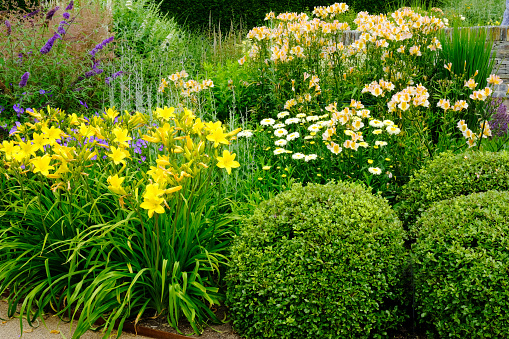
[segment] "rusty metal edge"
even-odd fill
[[[124,323],[122,331],[128,332],[132,334],[138,335],[142,335],[148,337],[156,339],[189,339],[189,337],[177,334],[159,330],[154,329],[139,325],[135,326],[131,323]],[[115,324],[115,330],[117,327]]]

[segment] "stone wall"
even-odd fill
[[[507,95],[507,91],[509,83],[509,26],[489,26],[487,27],[477,27],[465,28],[475,30],[483,29],[487,29],[488,36],[494,40],[495,61],[495,65],[494,69],[504,82],[503,84],[496,87],[494,94],[495,97],[504,97],[508,102],[509,98],[509,95]],[[343,35],[342,39],[344,44],[347,45],[358,39],[362,33],[358,31],[346,31]],[[453,31],[449,27],[446,31]]]

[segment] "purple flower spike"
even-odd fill
[[[85,107],[87,110],[88,108],[88,107],[86,103],[87,102],[84,102],[80,100],[79,99],[80,105],[81,105]]]
[[[72,10],[74,5],[74,4],[73,0],[71,0],[71,1],[65,9],[67,11]]]
[[[70,14],[67,12],[66,11],[63,15],[63,18],[67,20],[70,18]]]
[[[57,28],[57,32],[62,36],[65,35],[66,32],[62,25],[61,25]]]
[[[48,21],[52,19],[55,13],[59,10],[59,6],[56,7],[49,11],[48,12],[46,15],[46,20]]]
[[[114,37],[111,37],[106,39],[99,44],[94,47],[95,48],[90,51],[90,55],[93,57],[95,57],[95,55],[99,50],[103,49],[106,45],[114,40]]]
[[[60,36],[58,33],[55,33],[46,43],[41,49],[40,52],[42,54],[46,54],[50,52],[52,48],[54,43]]]
[[[21,88],[25,87],[29,78],[30,74],[29,72],[26,72],[22,75],[21,80],[19,83],[19,87]]]
[[[40,12],[40,10],[36,10],[36,11],[30,13],[24,16],[24,18],[29,17],[30,17],[34,16]]]
[[[123,71],[119,71],[115,73],[110,77],[106,78],[105,82],[109,85],[111,81],[112,81],[124,73]]]
[[[10,22],[7,20],[5,20],[5,25],[7,29],[7,36],[9,36],[11,34],[12,30],[12,28]]]

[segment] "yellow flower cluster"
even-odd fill
[[[165,88],[169,87],[168,81],[171,81],[176,88],[180,90],[180,94],[184,97],[189,97],[202,91],[214,87],[213,81],[209,79],[201,81],[201,83],[193,79],[186,81],[185,80],[189,75],[185,70],[181,70],[183,71],[172,74],[166,79],[161,79],[161,83],[158,89],[159,92],[164,92]]]
[[[465,100],[460,100],[456,101],[454,105],[452,107],[449,100],[447,99],[440,99],[438,103],[437,102],[437,107],[441,108],[445,111],[451,109],[454,111],[461,111],[468,108],[468,104]]]
[[[348,10],[348,6],[344,3],[340,4],[337,3],[328,7],[316,7],[313,14],[319,17],[311,19],[304,13],[299,14],[295,13],[283,13],[275,17],[274,28],[264,26],[260,27],[256,27],[249,31],[247,38],[253,41],[249,55],[252,59],[260,55],[260,51],[264,48],[270,51],[270,60],[276,63],[280,62],[285,63],[292,61],[296,58],[301,59],[306,58],[311,51],[318,48],[322,59],[326,58],[337,52],[341,51],[345,48],[342,43],[337,43],[335,37],[343,31],[351,29],[347,23],[342,23],[336,20],[330,22],[320,19],[332,18],[336,15],[344,12]],[[274,13],[268,13],[265,20],[270,20],[274,19]],[[240,65],[245,62],[245,57],[239,60]]]
[[[466,142],[469,148],[476,146],[477,139],[483,138],[487,138],[493,136],[488,121],[480,121],[480,131],[477,135],[471,130],[468,127],[464,120],[460,120],[457,125],[458,129],[459,128],[466,140]]]
[[[398,109],[402,111],[407,111],[412,105],[416,107],[420,106],[425,107],[429,107],[430,103],[428,99],[430,95],[425,87],[421,85],[416,86],[418,87],[409,86],[403,90],[395,94],[389,102],[388,104],[389,112],[394,112]],[[401,118],[401,112],[400,115]]]
[[[322,135],[322,140],[329,142],[328,149],[335,154],[339,154],[343,149],[334,137],[337,136],[338,126],[344,126],[343,133],[350,138],[344,141],[342,145],[344,149],[350,149],[356,151],[361,147],[366,148],[371,147],[364,139],[364,135],[361,130],[367,125],[361,120],[366,119],[370,119],[368,126],[376,128],[372,133],[379,136],[384,131],[379,127],[387,126],[386,131],[389,134],[400,134],[400,129],[396,127],[392,121],[386,120],[379,125],[372,123],[378,121],[371,118],[369,110],[365,109],[364,105],[360,102],[352,99],[349,107],[347,107],[340,111],[336,110],[337,104],[335,102],[327,106],[326,110],[331,112],[331,119],[328,127]],[[382,146],[387,145],[387,142],[383,142],[376,140],[374,146]]]
[[[403,8],[391,14],[390,18],[383,14],[377,15],[370,15],[366,12],[360,12],[354,22],[358,25],[358,30],[369,33],[370,35],[392,41],[400,41],[412,38],[416,34],[428,35],[435,32],[440,29],[444,28],[446,25],[441,19],[434,16],[422,15],[409,8]]]
[[[332,18],[337,15],[340,14],[344,13],[348,11],[349,7],[346,3],[336,3],[332,5],[327,7],[321,6],[315,7],[313,11],[313,14],[318,17],[324,19],[328,17]]]
[[[394,84],[390,82],[386,81],[382,80],[378,81],[374,81],[370,84],[366,84],[361,93],[365,93],[368,92],[377,97],[380,96],[384,97],[386,92],[389,92],[394,90],[395,88]]]
[[[34,110],[31,114],[39,122],[20,125],[17,129],[14,141],[4,141],[0,146],[0,166],[6,168],[6,174],[15,172],[40,174],[49,179],[54,179],[53,190],[69,188],[76,177],[89,176],[94,171],[98,170],[96,164],[110,161],[110,166],[101,166],[101,170],[111,173],[107,179],[108,187],[111,192],[123,196],[132,196],[137,189],[124,186],[125,177],[120,176],[124,169],[131,164],[128,160],[134,158],[135,150],[133,136],[142,135],[142,139],[157,156],[154,165],[148,164],[149,170],[142,176],[148,179],[143,197],[144,201],[139,206],[147,210],[150,217],[155,213],[164,213],[165,197],[181,189],[188,178],[196,178],[201,171],[208,169],[215,156],[217,161],[216,166],[231,173],[231,169],[241,166],[235,159],[235,155],[224,149],[222,156],[217,155],[220,145],[228,145],[241,128],[227,133],[220,122],[203,122],[188,109],[168,107],[154,111],[155,121],[150,121],[149,115],[137,112],[132,115],[127,112],[122,115],[113,108],[108,109],[104,114],[89,119],[75,114],[68,115],[61,111],[47,107],[47,112]],[[123,165],[120,169],[115,165]],[[131,165],[139,166],[138,162]],[[139,188],[140,181],[135,186]]]

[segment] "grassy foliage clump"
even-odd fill
[[[488,191],[454,198],[436,203],[421,216],[413,230],[417,240],[413,248],[415,266],[414,268],[417,306],[421,317],[433,324],[441,337],[464,338],[500,338],[509,336],[509,289],[508,267],[509,245],[509,192]]]
[[[348,338],[354,336],[364,338],[383,335],[387,329],[396,327],[406,317],[394,301],[403,300],[403,291],[399,285],[402,266],[405,258],[404,239],[405,235],[400,222],[385,200],[370,193],[360,184],[339,182],[323,185],[310,184],[305,187],[296,184],[292,189],[260,204],[252,216],[245,221],[242,229],[232,248],[230,269],[227,278],[228,286],[227,297],[234,326],[241,334],[250,338]]]
[[[404,186],[400,195],[401,203],[398,207],[399,215],[402,220],[411,223],[434,202],[452,198],[456,196],[491,190],[509,190],[509,152],[503,151],[501,152],[468,152],[456,154],[449,152],[441,154],[427,165],[415,173],[408,183]]]

